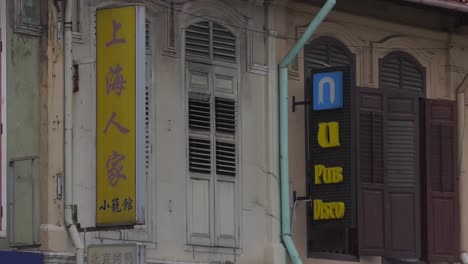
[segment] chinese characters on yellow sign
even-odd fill
[[[97,146],[96,165],[97,169],[96,214],[96,226],[127,225],[142,223],[144,216],[144,206],[145,196],[143,168],[144,143],[142,134],[144,130],[144,102],[145,68],[144,53],[145,49],[144,12],[144,7],[136,5],[122,7],[110,8],[97,10],[97,77],[96,94]]]

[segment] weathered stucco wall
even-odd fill
[[[148,246],[148,263],[183,263],[233,260],[237,263],[284,263],[284,252],[279,240],[279,215],[277,123],[277,63],[293,45],[296,34],[312,19],[317,9],[309,5],[283,7],[282,0],[272,6],[276,24],[272,30],[280,33],[279,37],[268,36],[268,46],[263,35],[246,38],[250,32],[237,28],[242,36],[241,72],[242,160],[242,249],[236,254],[231,251],[213,248],[193,247],[186,245],[186,161],[186,97],[184,83],[182,32],[193,17],[176,12],[173,28],[168,27],[168,10],[160,5],[149,5],[147,13],[153,29],[150,39],[152,43],[153,74],[152,91],[153,108],[152,117],[154,133],[154,169],[148,180],[148,224],[136,231],[87,232],[86,243],[115,243],[125,241],[144,241]],[[454,61],[444,51],[449,34],[427,30],[334,11],[318,30],[316,36],[328,35],[338,38],[357,55],[357,86],[377,87],[377,61],[395,47],[402,47],[417,58],[428,70],[428,97],[455,99],[453,89],[461,80],[457,74],[447,75],[447,63],[459,66],[465,73],[468,67]],[[80,72],[79,89],[74,95],[73,199],[78,208],[78,222],[84,226],[93,226],[95,205],[94,125],[95,56],[93,16],[96,6],[126,1],[89,1],[84,12],[82,37],[74,42],[74,58]],[[60,63],[62,55],[54,37],[49,37],[49,50],[50,84],[53,88],[48,90],[48,119],[47,123],[49,155],[48,180],[43,189],[48,191],[44,231],[48,236],[46,248],[51,251],[73,251],[64,228],[61,202],[54,199],[55,175],[62,172],[63,105],[57,101],[63,97],[61,86],[63,74]],[[175,7],[191,13],[211,16],[234,25],[246,17],[250,18],[248,27],[261,31],[269,18],[264,17],[264,7],[251,2],[193,1],[192,5]],[[290,164],[291,188],[301,196],[305,194],[304,149],[304,118],[302,110],[290,114]],[[294,220],[293,236],[305,263],[331,263],[334,262],[306,258],[306,226],[304,205],[299,203]],[[290,97],[303,98],[303,69],[301,52],[296,69],[291,70]],[[369,41],[377,41],[391,34],[405,35],[380,44],[373,50],[368,49]],[[38,95],[24,92],[34,89],[29,81],[20,80],[20,92],[36,99]],[[11,41],[22,47],[34,47],[35,38],[28,38],[22,42],[17,37]],[[462,225],[463,249],[467,249],[468,227]],[[168,37],[170,30],[174,30],[175,47],[169,47]],[[461,49],[454,56],[468,62],[466,51]],[[361,263],[379,263],[381,258],[361,258]],[[461,205],[464,220],[468,218],[468,205],[465,201]],[[455,37],[455,45],[467,47],[466,39]],[[420,48],[428,46],[442,48],[427,51]],[[36,117],[30,112],[24,114],[23,119]],[[35,136],[30,132],[22,132],[22,136]],[[17,91],[9,86],[9,92]],[[33,147],[24,150],[38,150]],[[467,192],[462,188],[460,194]]]
[[[14,158],[39,155],[39,125],[40,121],[39,104],[41,77],[41,37],[15,33],[14,27],[14,1],[7,1],[6,49],[4,53],[6,57],[7,99],[7,161]],[[14,227],[16,240],[25,242],[32,241],[33,228],[32,221],[33,217],[32,212],[33,204],[32,185],[30,161],[16,163],[15,198]],[[8,242],[4,239],[0,239],[0,247],[6,247]]]

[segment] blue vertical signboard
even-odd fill
[[[315,111],[324,110],[339,109],[343,108],[343,71],[334,71],[330,72],[317,73],[313,74],[313,110]]]
[[[11,264],[9,263],[20,264],[44,264],[44,255],[41,253],[26,252],[12,251],[0,251],[0,263]]]

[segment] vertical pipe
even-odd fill
[[[282,239],[286,249],[291,259],[294,264],[302,264],[299,254],[291,237],[290,201],[289,188],[289,173],[288,142],[289,138],[288,133],[288,66],[296,56],[332,9],[336,3],[336,0],[328,0],[308,26],[304,33],[294,46],[284,58],[279,65],[279,90],[280,122],[280,162],[281,184],[281,207]]]
[[[8,227],[9,241],[15,243],[15,237],[14,210],[14,199],[15,195],[14,176],[14,168],[15,164],[10,162],[9,164],[8,183],[8,211],[9,223]]]
[[[65,172],[64,176],[65,182],[65,224],[76,251],[76,264],[84,264],[84,247],[75,224],[72,218],[72,209],[73,203],[72,194],[73,190],[72,161],[72,138],[73,120],[72,116],[73,92],[73,85],[72,40],[72,5],[75,0],[66,0],[65,5],[64,34],[64,94],[65,100],[64,104],[65,126],[64,144],[65,160]]]

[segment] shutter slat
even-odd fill
[[[210,37],[209,22],[200,22],[189,26],[186,30],[186,45],[185,50],[186,48],[186,54],[192,56],[196,56],[204,58],[210,58]]]
[[[419,93],[423,93],[425,80],[424,79],[424,75],[420,66],[415,62],[411,60],[405,55],[397,53],[395,54],[387,55],[391,57],[398,56],[395,58],[384,58],[380,68],[380,81],[382,88],[388,88],[399,89],[409,91],[414,91]]]
[[[215,99],[216,131],[219,132],[230,133],[234,133],[236,129],[236,108],[235,101],[230,99],[226,99],[217,97]]]
[[[189,138],[189,170],[192,172],[203,173],[207,174],[211,173],[211,145],[209,140]]]
[[[216,144],[216,170],[217,174],[221,175],[230,176],[236,176],[237,170],[236,151],[236,147],[234,143],[230,143],[217,141]]]
[[[194,98],[196,94],[191,94],[191,96],[189,99],[189,128],[191,129],[204,130],[209,131],[211,127],[211,119],[210,106],[209,97],[206,98],[209,100],[198,100]]]
[[[312,69],[320,69],[328,67],[327,65],[332,67],[343,66],[348,66],[351,62],[351,58],[344,52],[342,48],[334,44],[321,44],[312,46],[308,45],[305,46],[304,57],[304,64],[305,68]]]

